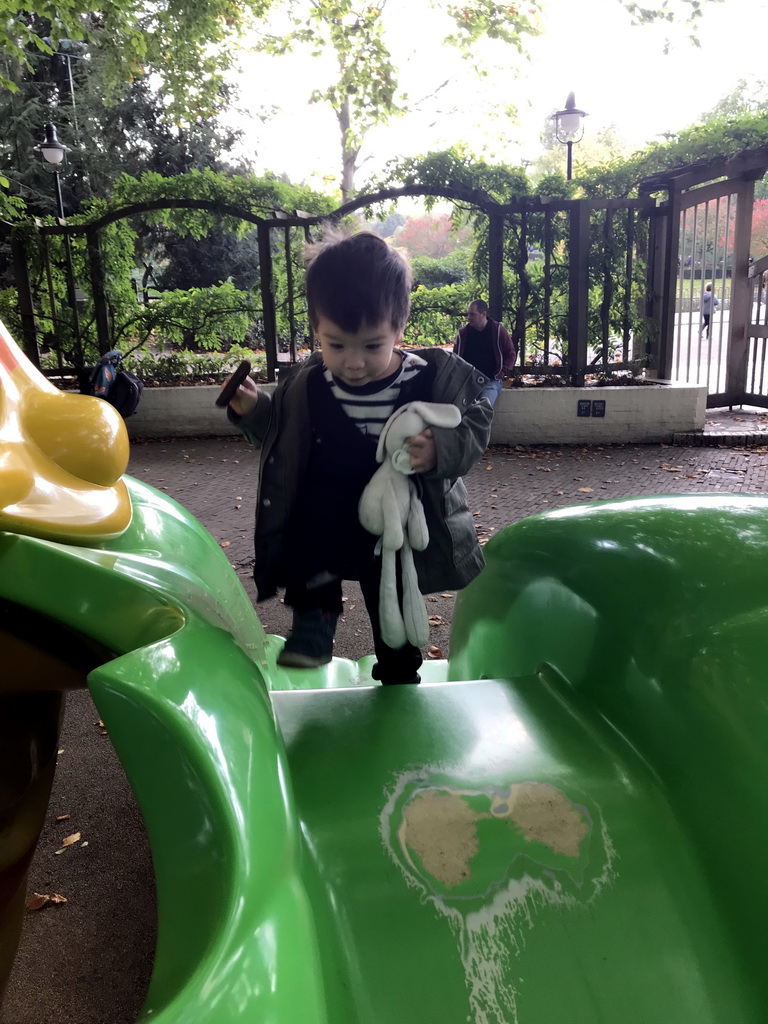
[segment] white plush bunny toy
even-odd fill
[[[461,422],[461,413],[455,405],[416,401],[408,404],[395,411],[385,425],[379,439],[376,458],[381,465],[364,490],[359,503],[359,519],[364,528],[379,538],[382,560],[379,615],[382,638],[390,648],[399,649],[408,641],[419,648],[428,642],[429,629],[425,604],[419,589],[412,551],[426,549],[429,539],[424,511],[411,475],[410,456],[406,439],[420,433],[428,427],[455,428]],[[398,551],[401,559],[403,602],[401,609],[397,594],[396,563]]]

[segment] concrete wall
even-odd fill
[[[501,444],[578,444],[671,441],[674,433],[702,430],[705,422],[707,390],[705,386],[666,382],[657,386],[614,386],[595,388],[532,388],[504,389],[495,406],[491,442]],[[579,402],[589,402],[589,416],[578,416]],[[594,402],[605,402],[604,416],[595,416]]]
[[[240,432],[228,422],[226,410],[215,406],[215,400],[221,390],[217,385],[194,387],[145,387],[136,413],[126,420],[130,438],[155,438],[185,436],[214,436],[236,434]]]
[[[671,382],[653,386],[622,386],[583,389],[565,388],[534,388],[504,389],[496,403],[491,441],[498,444],[577,444],[668,441],[677,433],[703,429],[706,410],[706,387]],[[127,420],[129,436],[137,438],[155,438],[181,436],[221,436],[238,433],[228,421],[225,411],[214,405],[220,388],[213,386],[167,388],[145,388],[137,413]],[[604,417],[593,416],[594,402],[605,402]],[[577,416],[580,401],[589,403],[589,416]]]

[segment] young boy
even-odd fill
[[[414,555],[421,593],[462,588],[481,571],[484,563],[461,479],[487,447],[492,413],[489,403],[476,400],[486,383],[485,377],[458,357],[439,349],[406,353],[399,349],[409,311],[411,271],[399,253],[373,233],[362,232],[349,236],[333,235],[313,248],[306,274],[307,305],[319,350],[283,374],[272,398],[248,377],[229,404],[229,417],[262,452],[256,520],[254,577],[259,601],[275,596],[278,587],[285,587],[285,604],[293,609],[293,627],[277,662],[285,667],[314,668],[330,662],[337,619],[342,610],[342,579],[359,581],[371,622],[377,660],[372,675],[384,684],[420,682],[421,651],[409,643],[396,650],[383,643],[379,626],[379,590],[381,559],[375,554],[376,538],[362,527],[357,516],[360,495],[378,467],[375,456],[378,436],[394,409],[414,400],[455,404],[462,413],[462,422],[454,429],[431,428],[410,439],[410,462],[417,475],[429,532],[427,549]]]

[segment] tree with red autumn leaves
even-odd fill
[[[759,199],[754,201],[752,227],[751,254],[755,260],[768,253],[768,199]]]
[[[395,244],[405,249],[412,256],[420,255],[435,258],[441,258],[451,254],[457,247],[468,242],[471,237],[471,230],[467,227],[462,227],[456,233],[447,212],[439,215],[408,218],[395,234]]]

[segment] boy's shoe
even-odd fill
[[[382,679],[380,683],[384,686],[399,685],[416,685],[420,683],[421,679],[420,675],[417,672],[414,676],[406,679],[398,679],[392,680]]]
[[[293,611],[293,626],[284,646],[277,658],[277,664],[286,667],[310,669],[319,667],[332,661],[333,642],[338,616],[336,612],[325,612],[318,609]]]
[[[313,656],[296,651],[286,650],[285,646],[278,656],[277,660],[277,664],[283,667],[287,667],[305,669],[312,669],[330,663],[332,659],[332,655]]]
[[[421,682],[421,678],[417,670],[423,662],[420,653],[416,648],[411,647],[407,651],[405,647],[401,652],[396,652],[399,656],[387,658],[383,665],[379,660],[372,666],[371,675],[373,679],[381,682],[383,686],[398,685],[417,685]]]

